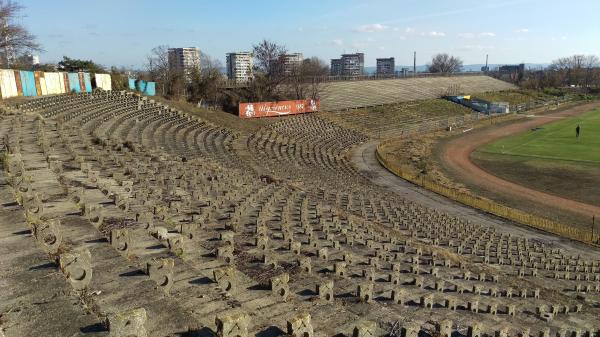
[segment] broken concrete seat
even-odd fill
[[[222,289],[227,292],[231,292],[235,291],[236,287],[236,279],[235,270],[231,265],[226,267],[218,268],[213,271],[213,276],[214,280],[218,285]]]
[[[310,314],[306,313],[300,313],[293,317],[287,321],[287,334],[292,337],[314,337],[314,333]]]
[[[376,332],[377,326],[376,322],[370,321],[362,321],[355,325],[352,336],[355,337],[377,337]]]
[[[44,251],[50,254],[54,254],[58,253],[60,246],[62,242],[62,235],[60,231],[60,220],[56,219],[51,219],[53,220],[35,222],[33,225],[33,234],[37,241],[43,245]]]
[[[60,269],[69,281],[75,290],[85,290],[91,281],[92,277],[91,252],[86,248],[80,248],[61,254],[59,260]]]
[[[110,242],[113,247],[118,251],[127,255],[129,255],[133,248],[132,241],[133,243],[132,236],[130,230],[126,228],[120,229],[112,229],[110,236]]]
[[[138,308],[111,314],[108,315],[107,324],[109,331],[109,337],[147,337],[146,325],[147,315],[145,308]]]
[[[104,220],[103,209],[101,205],[93,203],[86,203],[84,209],[84,213],[86,218],[97,228],[98,228],[103,224]]]
[[[247,314],[240,312],[231,312],[217,315],[215,321],[217,328],[217,337],[248,337],[249,317]]]
[[[136,221],[140,224],[142,228],[147,229],[154,227],[154,216],[152,212],[150,211],[142,211],[136,215]]]
[[[360,301],[363,302],[369,303],[373,301],[373,292],[374,284],[371,282],[362,282],[364,283],[360,283],[357,287],[357,296]]]
[[[147,262],[146,267],[146,273],[157,285],[157,286],[168,294],[173,286],[174,280],[174,260],[170,258],[156,258]]]
[[[218,247],[216,251],[216,256],[221,259],[222,259],[228,264],[233,264],[234,262],[234,246],[228,244],[228,245]]]
[[[30,193],[24,193],[22,201],[23,207],[25,209],[29,216],[32,216],[36,218],[41,218],[44,211],[44,206],[40,196],[38,193],[28,192]]]
[[[78,207],[83,208],[86,202],[86,197],[85,199],[86,192],[85,188],[80,186],[76,187],[69,187],[68,189],[68,193],[70,200],[78,206]]]
[[[290,293],[289,284],[288,286],[289,278],[289,274],[283,272],[283,274],[270,278],[270,287],[274,296],[284,301],[287,301]]]
[[[319,299],[323,300],[327,302],[333,302],[334,300],[334,281],[332,280],[326,280],[316,286],[316,291],[319,297]]]

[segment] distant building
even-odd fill
[[[364,75],[364,53],[356,53],[354,54],[343,54],[340,59],[331,59],[331,76],[359,76]]]
[[[187,82],[191,81],[191,75],[194,70],[201,70],[200,55],[200,50],[195,47],[188,47],[184,48],[168,48],[168,56],[169,68],[172,70],[179,71],[183,72],[185,78]]]
[[[27,65],[31,66],[35,66],[40,64],[40,59],[39,55],[26,54],[25,56],[24,54],[24,60],[26,64]]]
[[[391,58],[378,58],[376,61],[376,74],[379,75],[391,75],[395,74],[395,60],[392,56]]]
[[[507,81],[517,82],[518,81],[522,78],[525,72],[525,64],[520,64],[518,65],[506,65],[499,67],[498,71],[500,79]]]
[[[232,80],[236,82],[247,82],[253,79],[253,56],[251,52],[235,52],[226,54],[226,59],[227,73],[228,79]]]
[[[343,74],[343,64],[342,59],[332,59],[331,61],[330,72],[331,76],[342,76]]]
[[[281,56],[281,63],[282,61],[284,75],[288,76],[293,74],[295,70],[296,69],[300,67],[303,61],[303,54],[301,53],[295,53],[291,54],[285,54]]]
[[[359,76],[364,75],[364,53],[357,53],[355,54],[346,54],[342,55],[343,69],[343,76]]]

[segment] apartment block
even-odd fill
[[[195,47],[187,47],[183,48],[168,48],[168,55],[169,67],[171,70],[182,71],[187,82],[191,81],[191,75],[194,70],[201,70],[200,55],[200,50]]]
[[[379,75],[394,75],[395,73],[395,60],[392,56],[391,58],[380,58],[376,59],[376,74]]]
[[[226,55],[226,59],[227,73],[228,79],[238,82],[247,82],[253,79],[253,56],[251,52],[233,52]]]

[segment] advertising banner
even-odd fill
[[[240,103],[239,108],[239,118],[249,118],[272,117],[292,115],[297,114],[310,113],[319,111],[320,105],[320,100],[298,100],[294,101],[265,102],[247,103]]]

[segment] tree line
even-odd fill
[[[578,88],[589,91],[597,91],[600,87],[600,60],[598,56],[577,54],[572,56],[560,58],[553,61],[547,69],[527,72],[520,83],[524,87],[530,89],[539,89],[552,88],[571,87]]]
[[[223,71],[223,64],[218,60],[204,53],[200,53],[200,67],[185,75],[181,69],[174,69],[169,65],[168,46],[164,45],[155,47],[147,57],[145,68],[149,79],[157,82],[157,89],[163,96],[175,98],[182,98],[204,106],[211,106],[228,108],[233,111],[241,101],[270,101],[294,99],[319,99],[320,85],[319,78],[329,75],[329,67],[325,62],[316,57],[304,59],[298,64],[286,66],[284,56],[289,52],[285,46],[265,39],[253,45],[252,51],[253,59],[253,79],[242,86],[226,86],[227,79]]]

